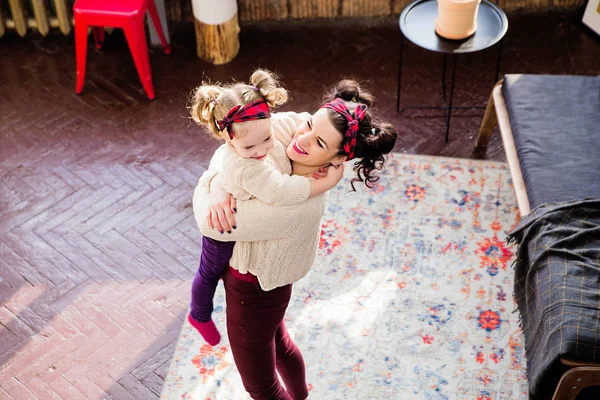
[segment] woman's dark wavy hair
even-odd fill
[[[373,188],[380,179],[376,172],[382,169],[385,163],[385,155],[393,150],[397,136],[396,130],[392,124],[374,121],[371,108],[375,99],[368,91],[362,90],[356,80],[346,79],[338,83],[325,98],[326,103],[337,98],[343,99],[351,114],[359,104],[365,104],[368,108],[364,118],[359,124],[355,154],[355,163],[353,169],[358,176],[351,181],[352,190],[356,191],[354,182],[364,182],[367,187]],[[344,136],[348,126],[348,122],[345,117],[330,109],[327,109],[329,118],[334,127]],[[341,142],[338,155],[346,155]]]

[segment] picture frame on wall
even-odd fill
[[[600,0],[589,0],[583,16],[583,23],[593,30],[596,34],[600,35]]]

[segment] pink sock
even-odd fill
[[[207,343],[213,346],[217,345],[220,341],[221,337],[212,319],[206,322],[201,322],[197,321],[188,313],[188,319],[191,325],[198,330]]]

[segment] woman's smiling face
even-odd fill
[[[331,123],[326,109],[319,109],[308,121],[304,122],[297,127],[296,133],[292,141],[285,151],[292,162],[311,167],[320,167],[327,166],[333,163],[340,164],[347,158],[339,155],[339,151],[342,139],[342,135]]]

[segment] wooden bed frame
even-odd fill
[[[506,106],[502,93],[502,80],[495,85],[489,98],[484,117],[476,142],[476,148],[480,150],[487,148],[493,129],[498,125],[502,138],[513,182],[520,214],[523,216],[527,215],[531,212],[530,205],[522,175]]]
[[[476,151],[485,151],[494,128],[498,125],[500,131],[516,194],[519,211],[522,217],[531,213],[530,205],[525,186],[515,145],[507,109],[502,92],[502,79],[494,87],[489,99],[477,139],[476,146]],[[552,400],[575,400],[581,391],[588,387],[600,384],[600,364],[576,360],[572,358],[562,357],[561,362],[567,370],[562,376],[556,388]]]

